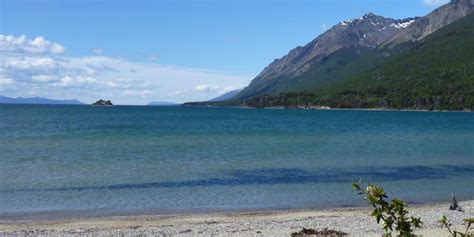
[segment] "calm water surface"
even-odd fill
[[[450,193],[455,192],[460,200],[474,199],[474,113],[381,112],[365,111],[258,110],[254,109],[173,107],[119,107],[0,105],[0,219],[29,217],[134,214],[313,208],[364,205],[363,201],[351,191],[351,182],[361,179],[383,185],[392,193],[413,203],[449,201]]]

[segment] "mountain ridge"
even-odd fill
[[[382,17],[370,12],[359,18],[342,21],[304,46],[297,47],[281,58],[275,60],[257,75],[245,89],[230,100],[245,100],[255,96],[290,92],[315,91],[330,85],[347,79],[374,68],[384,62],[389,56],[398,52],[429,35],[474,11],[474,0],[453,0],[423,17],[409,18],[398,20]],[[403,35],[410,36],[404,40]]]
[[[474,53],[474,12],[437,31],[403,50],[398,54],[392,56],[384,63],[371,70],[344,81],[339,82],[314,93],[283,93],[273,96],[257,96],[245,101],[244,105],[252,107],[272,107],[276,106],[289,107],[307,107],[328,106],[334,108],[377,108],[400,109],[429,110],[459,110],[474,111]]]
[[[59,100],[40,97],[18,97],[14,98],[12,97],[0,96],[0,104],[36,104],[67,105],[83,105],[86,104],[76,99],[68,100]]]
[[[374,49],[414,21],[414,18],[407,18],[402,20],[398,20],[377,15],[373,13],[368,13],[361,17],[350,20],[342,21],[314,39],[304,46],[300,46],[290,50],[288,54],[279,59],[275,60],[269,65],[252,81],[248,87],[238,94],[236,98],[243,98],[250,97],[256,94],[264,94],[272,89],[271,83],[278,84],[274,88],[288,80],[296,77],[311,69],[311,65],[315,63],[321,62],[335,53],[342,51],[348,51],[347,54],[357,55],[369,49]],[[265,87],[267,83],[270,87]]]
[[[452,1],[438,8],[427,15],[423,17],[418,18],[409,26],[403,31],[395,35],[394,37],[383,44],[382,47],[386,47],[387,46],[392,47],[399,44],[420,40],[442,28],[474,12],[474,0],[452,0]]]

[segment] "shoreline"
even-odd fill
[[[339,208],[294,210],[238,212],[188,214],[152,215],[138,215],[78,218],[54,220],[46,220],[0,221],[0,235],[46,235],[50,236],[91,235],[127,235],[190,236],[200,235],[205,236],[215,235],[234,236],[287,236],[304,228],[312,228],[319,229],[328,228],[346,232],[354,236],[381,236],[380,228],[370,216],[370,208],[362,207],[343,207]],[[474,200],[459,202],[465,212],[448,211],[449,203],[408,205],[409,216],[420,216],[425,225],[416,232],[430,236],[448,236],[446,232],[438,227],[437,221],[443,214],[452,219],[452,223],[457,226],[462,223],[462,219],[474,216]]]
[[[163,210],[156,209],[128,211],[106,210],[60,210],[36,212],[16,213],[0,213],[0,225],[4,223],[41,222],[48,221],[62,221],[86,219],[122,218],[143,216],[166,217],[189,216],[223,215],[254,214],[276,213],[295,212],[303,212],[307,211],[320,212],[343,211],[348,210],[363,210],[367,208],[365,202],[361,205],[356,205],[325,206],[303,207],[259,207],[237,208],[224,208],[224,207],[183,209]],[[449,206],[449,203],[444,201],[422,202],[407,201],[408,206],[412,208],[420,208],[434,206]]]
[[[311,108],[289,107],[265,107],[261,108],[253,107],[239,107],[229,106],[229,108],[253,109],[257,109],[278,110],[303,110],[326,111],[362,111],[385,112],[416,112],[431,113],[429,112],[438,113],[473,113],[474,111],[474,110],[438,110],[416,109],[402,109],[380,108]]]
[[[474,110],[440,110],[418,109],[404,109],[382,108],[333,108],[326,106],[315,106],[316,107],[324,107],[322,108],[312,108],[313,106],[305,107],[290,107],[278,106],[266,107],[258,108],[260,107],[241,106],[231,106],[209,105],[194,105],[186,104],[190,102],[184,102],[186,103],[171,105],[158,105],[124,104],[115,104],[112,106],[96,106],[88,104],[38,104],[16,103],[0,103],[0,105],[14,105],[37,106],[67,106],[102,107],[172,107],[192,107],[215,108],[225,108],[248,109],[257,109],[280,110],[305,110],[328,111],[370,111],[393,112],[440,112],[473,113]]]
[[[474,110],[440,110],[418,109],[404,109],[382,108],[334,108],[326,106],[313,106],[306,107],[302,106],[296,107],[274,106],[268,107],[255,107],[239,105],[240,106],[234,106],[230,105],[228,106],[222,105],[224,106],[216,105],[193,105],[185,103],[177,106],[188,107],[192,107],[215,108],[225,108],[248,109],[255,109],[278,110],[304,110],[327,111],[370,111],[393,112],[446,112],[473,113]],[[318,109],[317,107],[322,107]]]

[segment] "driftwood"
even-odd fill
[[[453,193],[452,192],[452,197],[451,206],[450,204],[449,210],[453,210],[454,212],[454,210],[458,211],[462,211],[462,207],[458,205],[458,203]]]

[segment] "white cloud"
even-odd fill
[[[171,96],[179,95],[185,92],[186,91],[180,90],[176,91],[172,93],[167,94]]]
[[[222,94],[235,90],[242,88],[243,87],[239,87],[227,86],[228,87],[224,87],[220,92]]]
[[[194,90],[198,92],[211,93],[215,93],[219,91],[220,90],[220,86],[216,85],[199,85],[195,86]]]
[[[58,79],[54,76],[50,75],[43,75],[39,74],[41,75],[34,75],[32,76],[32,80],[38,82],[42,83],[55,81]]]
[[[57,62],[53,59],[48,57],[19,57],[17,58],[10,58],[13,60],[6,61],[4,65],[4,67],[8,69],[9,68],[15,70],[22,70],[43,69],[49,69],[53,68],[57,66]]]
[[[152,93],[152,92],[148,90],[141,90],[143,91],[137,90],[125,90],[123,93],[123,95],[130,96],[138,96],[142,97],[146,98],[144,97],[148,97],[153,94]]]
[[[37,37],[33,40],[27,39],[25,35],[21,35],[17,37],[10,35],[0,35],[0,51],[9,52],[23,53],[34,54],[60,54],[64,53],[66,49],[61,45],[57,43],[48,41],[41,37]]]
[[[65,87],[80,87],[84,85],[88,85],[93,84],[96,82],[96,79],[91,77],[87,77],[79,76],[75,77],[67,75],[63,77],[56,83],[51,84],[54,86]]]
[[[14,81],[12,79],[8,78],[0,78],[0,86],[4,86],[13,84]]]
[[[87,102],[92,102],[100,98],[110,99],[117,104],[145,104],[152,100],[180,102],[207,100],[234,88],[240,88],[250,83],[251,77],[238,75],[234,73],[222,72],[218,71],[159,64],[155,62],[136,62],[121,58],[108,57],[103,55],[80,57],[75,57],[53,54],[51,49],[48,53],[39,53],[19,47],[1,46],[3,51],[0,60],[0,86],[3,95],[12,96],[38,96],[68,99],[77,99]],[[29,40],[22,36],[16,37],[10,36],[8,41],[16,40],[22,42],[14,44],[25,45],[29,44],[34,45],[45,45],[46,40]]]
[[[227,86],[211,85],[197,85],[194,89],[194,91],[212,94],[223,94],[242,87]]]
[[[448,3],[450,1],[448,0],[423,0],[423,3],[428,6],[437,6]]]

